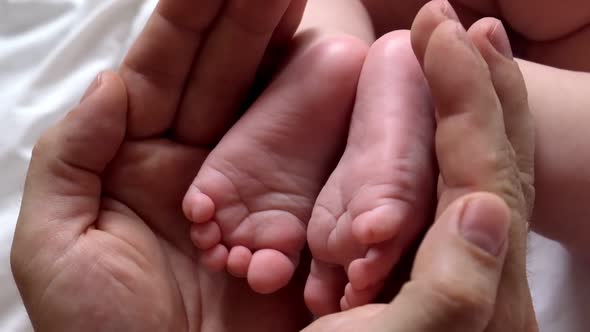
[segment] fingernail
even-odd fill
[[[80,101],[81,102],[82,102],[91,95],[100,87],[102,78],[102,73],[99,73],[91,84],[86,91]]]
[[[510,225],[510,210],[500,198],[491,194],[483,194],[468,200],[463,207],[463,211],[460,222],[460,230],[463,238],[493,256],[498,256],[501,252],[507,238]]]
[[[457,14],[452,6],[449,2],[448,0],[439,0],[439,5],[442,13],[448,18],[452,20],[459,21],[458,15]]]
[[[503,55],[507,58],[511,60],[513,59],[513,53],[511,45],[504,26],[499,20],[491,31],[488,37],[491,43],[497,51]]]

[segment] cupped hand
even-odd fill
[[[59,124],[44,135],[34,149],[13,246],[11,260],[14,276],[36,331],[293,331],[308,323],[308,318],[297,283],[271,296],[256,296],[246,285],[223,274],[210,274],[199,266],[197,252],[189,238],[189,225],[181,211],[182,197],[209,151],[237,118],[251,88],[261,61],[292,36],[300,18],[306,1],[294,0],[244,2],[238,0],[190,1],[161,0],[142,34],[126,56],[118,74],[106,71],[92,84],[81,103]],[[295,71],[308,65],[312,57],[301,54]],[[288,85],[275,92],[277,99]]]
[[[417,17],[412,30],[412,42],[430,88],[436,110],[437,126],[435,142],[440,173],[437,219],[421,244],[409,280],[390,304],[369,305],[350,311],[324,317],[310,325],[305,331],[400,331],[431,332],[454,331],[538,331],[528,289],[525,266],[526,230],[534,199],[533,174],[534,132],[527,102],[527,93],[521,73],[513,59],[506,33],[498,20],[483,19],[472,26],[468,32],[461,26],[448,2],[438,1],[427,4]],[[365,62],[389,60],[370,57]]]

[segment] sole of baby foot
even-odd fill
[[[253,291],[266,294],[274,292],[287,285],[299,262],[299,257],[306,240],[306,226],[316,197],[341,153],[344,144],[359,75],[366,52],[365,44],[351,37],[338,36],[324,39],[296,55],[234,127],[230,130],[206,160],[185,197],[183,207],[186,217],[194,223],[191,234],[194,243],[202,252],[203,262],[212,269],[225,268],[234,276],[246,278]]]
[[[404,249],[408,247],[423,228],[430,213],[434,190],[435,167],[433,150],[434,130],[434,117],[427,85],[411,47],[409,31],[398,31],[384,36],[373,45],[365,63],[358,88],[355,109],[353,113],[347,146],[343,156],[318,198],[308,228],[308,242],[317,267],[315,273],[310,275],[306,292],[306,301],[314,314],[319,315],[333,312],[335,307],[350,308],[368,303],[377,295],[384,280],[388,277]],[[328,284],[331,280],[338,280],[340,285],[327,287],[322,292],[323,301],[318,301],[317,288],[313,285]],[[336,265],[341,269],[327,267]],[[341,279],[348,280],[342,285]],[[335,273],[342,274],[336,278]]]

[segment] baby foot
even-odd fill
[[[271,293],[287,285],[293,275],[306,240],[306,224],[310,217],[314,201],[338,159],[343,148],[358,79],[367,48],[359,41],[345,37],[334,37],[317,43],[293,58],[287,66],[211,153],[200,170],[186,196],[183,205],[186,216],[194,223],[191,232],[192,241],[202,251],[202,261],[212,270],[227,269],[233,276],[246,278],[252,289],[260,293]]]
[[[374,298],[404,250],[425,226],[434,192],[434,156],[433,152],[434,118],[427,86],[418,62],[412,50],[409,31],[401,31],[387,35],[375,43],[370,50],[361,75],[347,146],[341,160],[317,199],[308,228],[308,242],[314,258],[305,291],[305,299],[311,311],[318,316],[368,303]]]

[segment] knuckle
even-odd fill
[[[52,126],[47,129],[37,140],[34,145],[31,154],[31,158],[36,159],[42,158],[45,156],[57,146],[60,144],[58,143],[60,135],[59,134],[61,130],[62,125],[71,115],[70,111],[63,120]]]
[[[488,183],[481,183],[479,184],[500,195],[513,210],[520,213],[524,216],[528,215],[525,211],[530,204],[529,202],[534,196],[534,192],[527,191],[526,185],[528,181],[522,172],[519,170],[516,153],[508,141],[500,148],[491,152],[482,160],[484,167],[488,169],[487,174],[491,174],[493,177],[483,180]]]
[[[256,35],[263,35],[272,34],[278,25],[281,19],[287,10],[290,4],[290,0],[266,1],[256,0],[262,5],[257,6],[248,1],[233,1],[229,2],[227,11],[228,19],[239,28],[249,34]]]
[[[28,248],[23,247],[24,241],[22,241],[22,235],[18,233],[15,236],[11,250],[9,260],[10,267],[14,280],[16,284],[19,288],[23,285],[27,283],[31,275],[31,261],[29,258]]]
[[[31,157],[32,162],[38,160],[43,159],[49,149],[54,145],[53,141],[54,141],[53,137],[51,134],[52,129],[47,130],[37,141],[33,147]]]
[[[488,174],[492,175],[493,180],[499,180],[503,182],[507,181],[512,182],[515,178],[517,171],[515,157],[515,153],[509,142],[503,142],[494,149],[489,149],[488,153],[482,153],[479,159],[478,157],[481,168],[485,170],[485,174]],[[491,179],[483,179],[482,180],[488,181]]]
[[[10,254],[10,265],[12,273],[16,282],[18,283],[22,278],[22,263],[21,265],[22,260],[19,257],[18,249],[13,246],[13,247]]]
[[[534,180],[532,180],[532,177],[527,175],[528,176],[523,176],[522,187],[524,196],[525,204],[525,219],[528,220],[530,219],[533,213],[534,206],[536,198],[536,191],[534,185]]]

